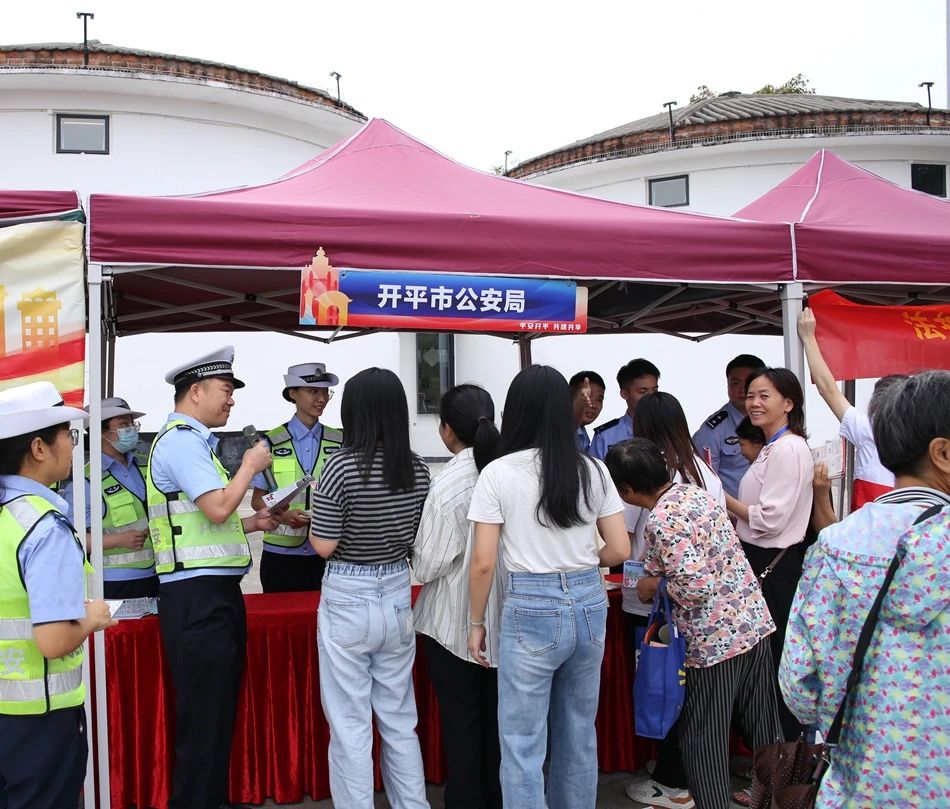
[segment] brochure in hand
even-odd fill
[[[293,501],[297,494],[307,486],[311,484],[314,479],[311,475],[306,475],[295,483],[264,495],[263,500],[266,507],[272,510],[286,507]]]

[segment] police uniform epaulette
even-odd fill
[[[705,423],[710,429],[714,429],[724,422],[728,417],[728,413],[726,410],[722,410],[709,418]]]
[[[619,424],[621,418],[616,418],[595,428],[594,429],[594,434],[596,435],[604,431],[614,427]]]
[[[194,428],[190,425],[186,423],[182,423],[177,425],[176,423],[175,428],[179,430],[193,430]]]
[[[272,445],[284,443],[291,440],[291,436],[285,424],[280,427],[276,428],[268,433],[267,436]]]
[[[323,436],[326,440],[338,443],[342,443],[343,439],[343,432],[341,429],[329,427],[324,427],[323,432]]]

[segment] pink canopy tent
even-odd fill
[[[0,189],[0,220],[6,223],[10,220],[32,219],[63,215],[82,210],[76,191],[52,191],[10,190]]]
[[[641,328],[657,331],[723,332],[737,330],[776,333],[781,326],[776,286],[793,278],[788,227],[600,200],[472,170],[448,158],[378,118],[347,139],[272,183],[186,197],[134,197],[93,194],[90,199],[90,261],[109,268],[116,334],[169,330],[296,329],[297,274],[322,246],[334,267],[568,278],[592,287],[589,323],[593,331]]]
[[[735,214],[737,218],[776,223],[789,223],[794,233],[796,280],[826,284],[859,284],[940,285],[950,284],[950,204],[947,200],[899,186],[849,162],[829,150],[821,150],[783,182]]]

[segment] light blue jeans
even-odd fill
[[[386,794],[393,809],[428,809],[420,747],[416,734],[417,716],[412,677],[415,648],[409,573],[406,562],[378,565],[355,565],[330,561],[326,569],[318,611],[318,643],[321,704],[330,729],[329,760],[331,794],[336,809],[372,809],[374,802],[372,748],[372,721],[374,713],[381,740],[381,767]]]
[[[595,567],[581,572],[545,574],[510,573],[502,619],[498,675],[499,723],[501,746],[501,781],[505,807],[516,809],[543,809],[545,805],[543,770],[550,721],[550,775],[547,801],[550,809],[595,809],[598,774],[597,740],[594,725],[598,706],[608,604],[601,576]]]

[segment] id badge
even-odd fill
[[[634,589],[638,580],[644,576],[644,564],[642,561],[630,560],[626,560],[623,565],[623,572],[622,587]]]

